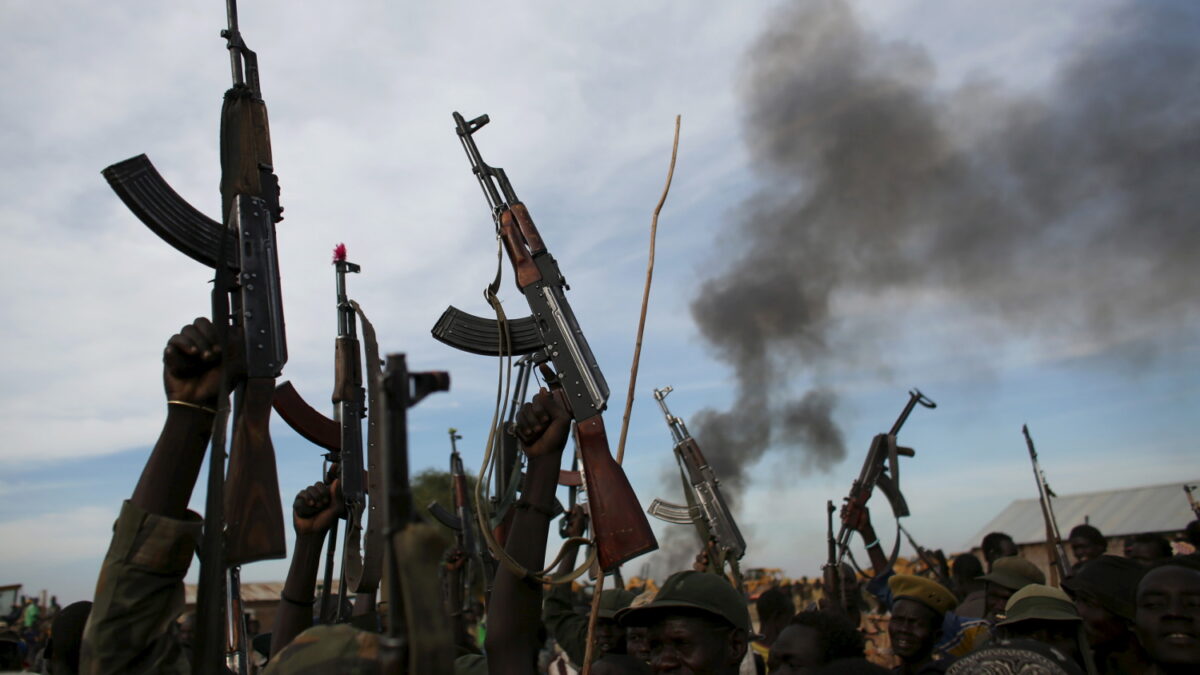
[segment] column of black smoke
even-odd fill
[[[825,372],[863,353],[864,342],[833,313],[840,298],[906,294],[945,297],[951,311],[1005,327],[989,339],[1022,338],[1151,351],[1196,325],[1200,295],[1200,15],[1200,3],[1148,1],[1101,5],[1084,22],[1083,38],[1060,64],[1046,89],[1032,95],[978,76],[955,88],[938,88],[932,61],[919,46],[886,41],[864,29],[845,2],[812,0],[780,10],[749,54],[741,87],[746,108],[744,130],[762,187],[726,228],[727,265],[704,283],[691,308],[702,335],[737,377],[737,398],[728,411],[705,410],[690,427],[733,496],[746,485],[745,469],[770,448],[795,455],[824,470],[844,458],[842,435],[833,417],[837,402]],[[905,332],[903,305],[889,308],[894,329]],[[884,353],[887,334],[865,343]],[[796,380],[810,389],[798,398],[791,394]]]

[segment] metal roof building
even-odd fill
[[[1144,533],[1173,533],[1183,530],[1189,522],[1196,519],[1183,488],[1184,482],[1159,485],[1062,496],[1051,499],[1054,513],[1064,540],[1074,526],[1088,522],[1108,538],[1128,536]],[[985,534],[998,531],[1009,534],[1018,545],[1043,543],[1046,539],[1044,522],[1038,498],[1015,500],[984,527],[964,548],[977,549]],[[1185,484],[1196,484],[1199,480],[1190,480]]]

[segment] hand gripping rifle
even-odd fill
[[[1027,425],[1023,425],[1022,430],[1030,456],[1038,491],[1040,504],[1044,521],[1047,540],[1047,551],[1050,558],[1051,569],[1058,575],[1058,581],[1067,579],[1071,574],[1065,549],[1054,513],[1051,499],[1056,496],[1050,488],[1045,478],[1044,472],[1040,466],[1034,444]]]
[[[225,568],[265,559],[285,558],[284,524],[269,423],[274,382],[287,360],[286,344],[275,238],[275,223],[282,219],[278,182],[273,170],[266,106],[261,96],[256,55],[245,44],[239,32],[235,0],[227,0],[228,29],[221,32],[230,54],[233,86],[226,92],[220,120],[222,223],[207,217],[182,199],[163,179],[144,154],[107,167],[102,172],[116,194],[145,225],[179,251],[216,270],[212,295],[213,319],[227,354],[218,414],[214,420],[197,611],[196,648],[193,653],[193,673],[214,673],[220,668],[226,603],[231,604],[225,590]],[[227,476],[225,464],[225,428],[229,415],[228,394],[234,390],[233,435]],[[239,646],[230,640],[228,649],[244,651],[244,639]],[[230,343],[229,335],[240,335],[240,347]],[[244,356],[244,368],[231,356],[239,352]],[[240,627],[240,617],[229,616],[230,623]]]
[[[433,337],[463,351],[494,356],[532,354],[537,363],[553,362],[555,374],[565,392],[565,402],[577,424],[585,485],[588,494],[598,561],[602,570],[608,573],[624,561],[658,548],[656,539],[624,472],[611,455],[601,417],[610,391],[566,298],[567,284],[523,203],[518,198],[504,170],[485,164],[472,136],[490,120],[486,114],[468,122],[455,111],[457,133],[491,209],[498,236],[515,271],[517,285],[529,305],[532,315],[518,320],[505,320],[496,294],[499,278],[489,286],[489,300],[497,311],[498,321],[471,316],[449,306],[432,330]]]
[[[698,444],[688,431],[682,419],[672,415],[665,402],[666,396],[674,390],[671,386],[653,390],[653,395],[662,411],[674,441],[674,451],[684,482],[687,506],[677,505],[655,498],[648,509],[650,514],[662,520],[677,524],[691,524],[695,526],[703,544],[710,550],[709,561],[710,570],[722,575],[727,561],[740,588],[742,579],[737,565],[746,552],[746,543],[720,490],[719,483],[710,465],[704,457]]]
[[[884,493],[890,503],[899,528],[899,519],[911,514],[900,489],[898,456],[915,457],[915,450],[897,445],[898,433],[917,404],[930,409],[936,408],[936,404],[917,389],[909,391],[909,401],[887,434],[877,434],[873,439],[866,459],[859,476],[854,482],[842,508],[842,522],[837,539],[839,554],[839,564],[849,553],[849,541],[854,530],[851,525],[857,521],[861,512],[871,497],[876,487]],[[899,531],[889,558],[889,567],[894,564],[900,545]]]
[[[433,525],[421,522],[415,507],[409,476],[407,436],[407,411],[429,393],[449,390],[449,375],[444,372],[409,373],[403,354],[390,354],[382,377],[384,446],[382,462],[386,546],[384,561],[388,618],[386,635],[381,641],[381,672],[390,675],[406,673],[453,673],[454,650],[450,624],[436,583],[442,547],[441,539]]]
[[[325,580],[321,593],[320,616],[324,622],[343,622],[351,618],[344,615],[345,600],[350,591],[374,598],[382,572],[381,514],[377,514],[379,498],[369,499],[370,494],[378,494],[379,428],[373,412],[368,423],[368,471],[364,472],[362,422],[367,412],[365,397],[369,394],[372,410],[379,410],[377,384],[379,353],[374,329],[359,305],[349,297],[346,288],[346,274],[361,272],[360,266],[348,261],[345,244],[340,244],[334,249],[337,319],[337,336],[335,342],[335,383],[331,399],[334,405],[334,420],[324,416],[303,400],[290,382],[281,383],[275,392],[274,407],[284,421],[306,439],[329,451],[325,457],[338,465],[347,526],[344,536],[339,587],[335,605],[331,596],[332,581],[338,535],[336,521],[330,530],[326,553]],[[364,378],[358,331],[361,322],[369,376]],[[368,515],[365,545],[360,544],[364,512]],[[363,613],[356,604],[355,614]],[[364,392],[364,379],[369,389]],[[364,489],[364,473],[368,484]]]

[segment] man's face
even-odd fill
[[[648,639],[650,651],[650,665],[653,673],[669,673],[681,675],[717,675],[727,673],[736,673],[746,647],[744,636],[739,638],[740,632],[729,628],[719,628],[699,618],[686,616],[668,616],[649,626]]]
[[[1157,561],[1162,559],[1159,548],[1156,544],[1142,542],[1130,544],[1125,556],[1131,559],[1146,567],[1150,567]]]
[[[1138,588],[1136,615],[1136,632],[1143,646],[1154,661],[1160,664],[1189,665],[1200,665],[1200,572],[1186,568],[1169,566],[1150,571],[1143,579]]]
[[[1007,602],[1012,595],[1014,591],[1003,586],[991,582],[985,584],[985,617],[994,622],[998,616],[1004,614]]]
[[[1085,593],[1078,593],[1074,599],[1075,606],[1084,622],[1085,631],[1089,642],[1094,648],[1110,644],[1115,644],[1128,633],[1128,626],[1122,618],[1104,608],[1096,599]]]
[[[626,628],[626,644],[628,653],[635,657],[640,661],[648,663],[650,659],[650,653],[648,639],[648,629],[643,626]]]
[[[768,670],[772,675],[803,675],[813,672],[815,668],[824,665],[825,650],[817,631],[807,626],[791,625],[784,629],[772,645],[769,653]]]
[[[999,558],[1015,556],[1019,554],[1019,550],[1011,538],[1002,539],[996,544],[995,548],[985,553],[985,557],[989,567],[989,571],[992,563]]]
[[[594,634],[596,642],[596,647],[601,655],[608,653],[625,653],[625,642],[626,634],[625,629],[620,626],[613,619],[603,619],[597,618]]]
[[[1086,562],[1094,559],[1104,554],[1107,547],[1080,536],[1076,536],[1069,539],[1069,544],[1075,557],[1078,562]]]
[[[921,663],[929,657],[940,634],[940,617],[936,617],[932,609],[916,601],[906,598],[899,598],[893,605],[888,627],[889,636],[893,652],[906,663],[913,664]]]

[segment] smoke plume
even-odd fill
[[[920,46],[885,40],[863,28],[845,1],[812,0],[780,10],[747,56],[742,86],[744,133],[762,185],[726,227],[725,263],[704,282],[690,309],[706,342],[737,376],[737,397],[731,410],[702,410],[690,425],[730,494],[745,486],[744,470],[770,448],[786,451],[811,467],[828,470],[845,456],[831,373],[837,366],[872,353],[889,336],[863,337],[865,323],[849,309],[873,301],[891,316],[891,328],[905,331],[905,301],[935,296],[948,313],[987,322],[993,340],[1017,338],[1045,345],[1092,345],[1097,349],[1156,344],[1197,322],[1200,272],[1200,3],[1132,1],[1100,11],[1041,91],[1018,93],[1011,87],[978,75],[952,87],[937,82],[933,62]]]

